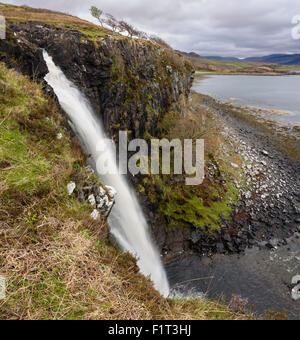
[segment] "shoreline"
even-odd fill
[[[162,252],[165,262],[168,263],[192,253],[202,256],[210,256],[214,254],[235,254],[244,253],[245,249],[255,247],[271,249],[286,244],[286,239],[291,237],[300,231],[300,179],[300,149],[298,152],[300,140],[295,140],[291,137],[292,141],[296,150],[295,157],[291,157],[291,140],[286,136],[286,146],[281,142],[282,136],[277,133],[272,136],[271,132],[274,127],[266,125],[255,117],[245,113],[242,109],[219,103],[211,97],[198,94],[201,99],[201,106],[209,110],[217,119],[221,120],[224,128],[222,133],[233,146],[235,150],[244,160],[242,169],[251,188],[244,188],[237,183],[235,184],[240,192],[240,199],[234,206],[232,220],[224,220],[223,228],[212,235],[204,230],[189,228],[175,231],[173,236],[169,237],[171,243],[177,243],[177,250],[168,253],[166,244]],[[158,234],[162,232],[162,227],[155,234],[155,239],[162,243]]]
[[[214,115],[222,120],[224,129],[223,133],[234,146],[236,151],[244,160],[243,170],[252,183],[252,190],[248,191],[241,187],[241,200],[235,206],[235,210],[231,221],[227,221],[225,227],[219,233],[218,237],[205,235],[194,231],[189,235],[190,251],[184,251],[180,254],[168,254],[164,256],[165,264],[170,284],[177,288],[179,294],[184,295],[202,294],[209,299],[227,299],[227,304],[237,295],[237,299],[243,303],[247,303],[247,308],[253,312],[252,305],[257,315],[276,315],[283,318],[297,319],[299,315],[299,301],[293,301],[291,297],[291,291],[293,287],[291,283],[292,276],[299,274],[300,234],[300,159],[291,157],[281,148],[280,136],[277,145],[275,141],[278,136],[271,138],[270,134],[265,132],[264,124],[254,116],[250,116],[240,108],[236,108],[218,102],[210,96],[198,94],[202,101],[201,106],[210,110]]]

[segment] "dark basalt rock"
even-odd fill
[[[17,58],[20,70],[34,78],[42,80],[47,71],[42,55],[42,49],[46,50],[68,78],[85,94],[90,101],[96,114],[103,122],[107,133],[113,136],[121,129],[131,131],[130,138],[142,138],[146,133],[157,137],[158,130],[158,121],[169,111],[183,111],[184,103],[191,89],[193,69],[185,67],[184,64],[170,67],[173,58],[183,58],[174,54],[169,59],[165,51],[156,45],[138,40],[109,37],[99,37],[96,42],[90,40],[80,32],[36,22],[28,22],[24,23],[8,23],[8,39],[0,41],[0,54],[4,53],[1,60],[11,67],[19,68],[11,61]]]
[[[21,73],[29,76],[33,79],[38,80],[42,80],[47,73],[48,73],[48,69],[42,55],[42,50],[36,46],[30,43],[25,39],[17,38],[11,30],[7,30],[7,35],[5,40],[0,40],[0,61],[6,63],[7,67],[13,68],[17,71]]]

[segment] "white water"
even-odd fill
[[[133,254],[138,260],[138,265],[141,272],[152,280],[156,289],[160,291],[163,296],[169,296],[169,284],[157,250],[155,249],[149,236],[147,224],[140,207],[133,193],[130,189],[125,179],[119,175],[108,175],[104,176],[99,176],[104,184],[112,186],[117,190],[116,203],[110,216],[108,221],[112,233],[116,238],[123,249]],[[44,58],[47,64],[49,71],[45,78],[47,82],[53,89],[58,98],[61,106],[66,113],[75,132],[80,139],[87,152],[91,155],[95,163],[99,154],[96,149],[97,144],[106,138],[102,125],[95,116],[88,101],[75,86],[67,79],[63,73],[54,63],[51,57],[44,50]],[[111,160],[116,167],[116,160],[111,157]]]

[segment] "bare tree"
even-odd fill
[[[119,27],[120,31],[124,32],[125,30],[131,38],[134,36],[138,36],[139,32],[138,30],[133,27],[135,26],[132,26],[132,25],[128,23],[123,20],[121,21],[119,21]]]
[[[103,11],[100,9],[94,6],[93,5],[90,9],[90,12],[93,17],[95,17],[100,23],[102,27],[103,25],[103,18],[102,20]]]
[[[112,28],[113,32],[116,32],[119,28],[119,23],[117,19],[112,15],[108,13],[106,15],[106,19],[105,21],[107,25],[108,25]]]
[[[159,37],[155,35],[153,35],[150,37],[150,41],[151,41],[159,45],[167,48],[171,48],[169,44]]]
[[[138,32],[138,37],[142,39],[148,40],[149,39],[149,35],[145,32],[142,31]]]

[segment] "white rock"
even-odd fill
[[[117,193],[116,189],[110,186],[106,186],[107,191],[110,198],[113,199],[114,199],[114,198]]]
[[[98,209],[102,209],[105,203],[103,199],[102,199],[98,205],[97,206]]]
[[[72,195],[76,187],[76,184],[74,182],[70,182],[67,186],[68,194],[71,195]]]
[[[58,140],[62,140],[63,138],[63,137],[62,133],[58,133],[57,138]]]
[[[234,163],[230,163],[231,167],[235,168],[239,168],[239,165],[238,165]]]
[[[91,214],[92,219],[97,220],[99,219],[100,215],[99,211],[96,209],[95,208]]]
[[[94,195],[92,193],[88,198],[89,203],[93,206],[96,206],[96,200]]]
[[[249,191],[250,192],[246,192],[245,197],[246,199],[250,199],[252,197],[252,193]]]
[[[99,193],[99,195],[102,199],[102,197],[106,196],[106,191],[101,187],[99,187],[98,191]]]
[[[107,196],[104,196],[101,200],[101,201],[98,206],[99,209],[102,209],[103,207],[107,207],[107,206],[110,202]]]
[[[300,283],[299,285],[293,288],[292,293],[292,298],[295,302],[296,301],[300,299]]]
[[[104,215],[106,218],[110,212],[112,207],[114,203],[112,200],[111,202],[109,202],[108,206],[107,204],[107,209]]]
[[[296,284],[300,283],[300,275],[297,275],[293,277],[292,280],[292,284]]]

